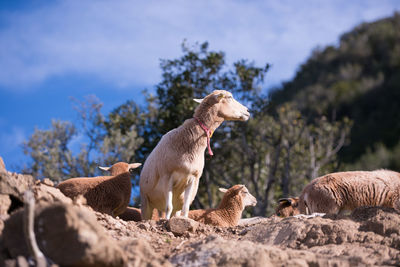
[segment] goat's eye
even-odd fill
[[[134,168],[129,168],[129,171],[132,175],[134,172]]]

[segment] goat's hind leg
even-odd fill
[[[144,194],[141,193],[141,219],[144,220],[148,220],[152,219],[152,209],[149,202],[147,198]]]
[[[184,201],[182,211],[183,218],[184,217],[188,218],[188,214],[191,202],[192,198],[191,200],[192,193],[192,189],[194,185],[194,179],[192,176],[189,180],[188,184],[184,192]]]
[[[168,189],[165,196],[166,202],[166,219],[169,220],[171,216],[173,209],[172,196],[173,198],[173,179],[170,179],[168,183]]]

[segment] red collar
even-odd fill
[[[210,146],[210,139],[213,133],[213,132],[208,129],[205,125],[205,124],[201,122],[201,120],[195,117],[194,118],[200,126],[203,129],[207,136],[207,142],[208,152],[210,156],[213,156],[213,153]]]

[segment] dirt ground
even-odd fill
[[[133,222],[127,221],[96,212],[86,206],[83,198],[74,202],[52,186],[51,181],[37,181],[29,176],[11,173],[0,169],[0,266],[34,266],[34,258],[28,245],[30,241],[24,233],[24,222],[26,205],[22,194],[29,188],[35,195],[35,238],[49,265],[56,266],[400,266],[400,215],[391,209],[378,207],[361,207],[348,216],[298,217],[280,218],[276,217],[245,219],[240,226],[225,228],[200,224],[192,220],[178,217],[169,220]]]

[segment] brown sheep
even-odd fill
[[[254,196],[251,195],[248,190],[244,185],[236,185],[228,189],[224,189],[220,188],[220,191],[225,193],[224,196],[219,205],[217,209],[208,209],[204,210],[202,209],[189,211],[189,218],[202,223],[217,226],[228,227],[232,226],[236,226],[241,218],[243,210],[247,206],[255,206],[257,202]]]
[[[128,205],[130,200],[131,188],[132,187],[130,174],[133,170],[141,165],[140,163],[134,163],[130,164],[123,162],[118,162],[109,168],[101,167],[101,169],[109,171],[113,175],[109,176],[87,177],[72,178],[64,181],[58,184],[57,188],[65,195],[71,198],[75,198],[79,195],[83,195],[87,199],[87,204],[97,211],[109,214],[113,216],[117,216],[123,213]]]
[[[136,208],[132,207],[127,207],[124,213],[120,214],[118,217],[126,221],[135,221],[137,222],[142,220],[141,215],[141,209]],[[159,213],[157,209],[154,209],[152,214],[152,218],[150,219],[157,221],[160,219],[160,217]],[[165,217],[165,214],[161,214],[161,218],[163,217]]]
[[[133,207],[127,207],[125,211],[122,214],[118,215],[119,218],[125,221],[135,221],[137,222],[142,220],[141,217],[141,210],[137,208]]]
[[[216,90],[203,99],[200,104],[196,109],[193,118],[187,120],[179,127],[170,131],[164,135],[146,160],[140,178],[140,187],[142,218],[150,220],[153,208],[166,212],[166,218],[168,219],[174,214],[178,215],[182,212],[184,217],[188,216],[189,208],[197,193],[199,181],[203,171],[205,158],[204,154],[206,147],[211,156],[210,138],[212,134],[221,124],[225,120],[237,120],[244,121],[248,120],[250,115],[247,108],[235,100],[230,92],[222,90]]]
[[[287,217],[296,215],[300,214],[300,210],[299,212],[298,207],[299,198],[297,197],[293,197],[295,198],[283,198],[278,200],[279,205],[278,206],[275,211],[275,215],[279,216],[280,217]]]
[[[363,206],[379,206],[395,208],[400,213],[400,173],[387,170],[377,170],[373,171],[353,171],[333,173],[317,178],[310,182],[303,190],[300,196],[297,207],[292,204],[292,208],[303,214],[323,213],[334,214],[344,213],[353,210],[358,207]]]

